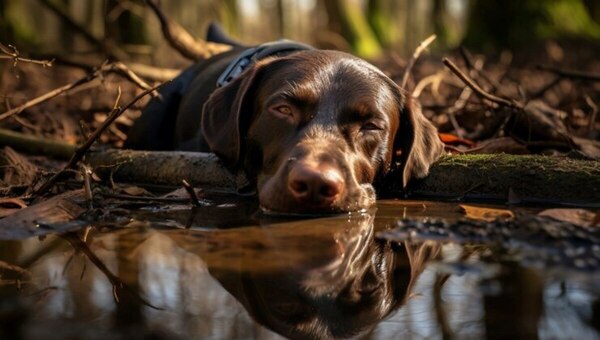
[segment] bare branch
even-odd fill
[[[25,62],[42,65],[44,67],[51,67],[54,60],[37,60],[26,58],[21,57],[16,47],[11,45],[5,45],[0,42],[0,51],[6,55],[0,55],[0,59],[9,59],[13,60],[13,66],[16,66],[18,62]]]
[[[189,59],[194,60],[205,59],[213,55],[221,53],[229,50],[233,47],[229,45],[214,43],[196,39],[180,25],[167,17],[154,0],[147,0],[146,2],[156,15],[160,21],[163,34],[168,43],[183,56]]]
[[[419,45],[415,50],[412,56],[408,62],[407,66],[404,72],[400,86],[401,88],[405,88],[407,84],[409,76],[416,61],[420,56],[425,49],[436,39],[436,35],[433,34],[419,44]]]
[[[473,80],[464,73],[448,58],[444,58],[443,63],[468,86],[478,95],[483,98],[500,105],[518,109],[522,109],[523,105],[517,102],[513,101],[493,95],[485,91]]]
[[[186,191],[190,197],[190,200],[193,205],[197,207],[201,206],[200,205],[199,200],[195,192],[193,187],[184,179],[183,181],[182,179],[182,184]]]
[[[132,100],[124,106],[112,112],[98,129],[89,137],[85,143],[79,146],[69,161],[64,167],[63,169],[53,176],[45,183],[41,187],[35,191],[33,195],[36,196],[42,195],[52,188],[56,183],[67,172],[72,169],[74,169],[77,164],[85,155],[89,149],[100,136],[117,118],[138,101],[145,96],[167,83],[163,83],[155,87],[144,91],[138,95]]]

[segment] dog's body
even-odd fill
[[[372,184],[376,177],[384,175],[396,162],[402,169],[403,180],[426,175],[430,164],[437,159],[443,149],[434,127],[422,115],[420,111],[395,83],[369,63],[345,53],[302,48],[258,60],[224,86],[217,88],[216,83],[220,76],[245,48],[236,45],[232,50],[201,62],[186,70],[162,91],[163,100],[154,99],[131,130],[126,147],[138,149],[203,151],[216,153],[230,169],[242,168],[256,183],[261,206],[266,210],[287,213],[327,213],[360,210],[374,204],[375,196]]]

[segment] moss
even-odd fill
[[[600,162],[545,156],[524,156],[501,154],[490,154],[488,155],[471,155],[445,156],[432,166],[429,176],[423,180],[414,183],[411,188],[413,193],[429,194],[459,197],[487,197],[508,200],[509,191],[525,201],[532,201],[581,204],[586,205],[600,205]]]

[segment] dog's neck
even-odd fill
[[[217,87],[221,87],[226,85],[238,77],[253,64],[267,57],[274,56],[282,56],[296,51],[314,49],[311,46],[290,40],[282,39],[277,41],[262,44],[245,50],[227,66],[224,72],[219,77],[217,81]]]

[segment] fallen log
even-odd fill
[[[95,151],[90,152],[86,158],[86,162],[93,167],[95,172],[102,177],[112,176],[115,181],[131,182],[145,184],[172,186],[181,186],[182,180],[186,180],[193,186],[234,192],[239,188],[243,187],[248,183],[242,172],[236,175],[227,170],[215,154],[209,153],[174,151],[140,151],[111,149],[113,150]]]
[[[514,204],[522,203],[555,204],[575,205],[600,208],[600,162],[557,157],[531,155],[521,156],[502,154],[484,154],[482,155],[461,155],[445,156],[432,166],[429,176],[422,180],[415,181],[406,189],[402,188],[401,177],[393,173],[379,186],[386,197],[423,197],[452,199],[491,200]],[[228,171],[214,154],[189,152],[155,152],[124,150],[111,150],[90,153],[87,162],[96,168],[97,173],[120,181],[179,186],[183,178],[196,187],[215,188],[234,191],[247,185],[247,181],[242,174],[233,174]]]
[[[432,166],[428,178],[412,182],[407,189],[402,188],[400,176],[393,173],[380,184],[379,192],[385,197],[400,197],[466,200],[480,200],[516,204],[560,204],[600,208],[600,161],[574,159],[565,157],[530,155],[486,154],[445,156]],[[88,151],[85,162],[93,167],[98,174],[106,177],[111,176],[116,181],[173,186],[179,187],[184,179],[196,187],[233,191],[246,187],[248,182],[242,173],[233,174],[227,170],[214,154],[176,151],[141,151],[110,149]],[[65,143],[25,135],[0,128],[0,143],[28,153],[42,153],[48,156],[67,158],[73,153],[76,147]]]
[[[455,199],[493,201],[512,204],[552,204],[582,206],[600,209],[600,161],[584,160],[553,156],[494,154],[471,155],[455,155],[443,157],[431,167],[429,175],[425,179],[411,183],[407,192],[408,197],[425,197],[440,198],[445,197]],[[390,187],[393,194],[402,193],[398,176],[392,176],[386,186]]]

